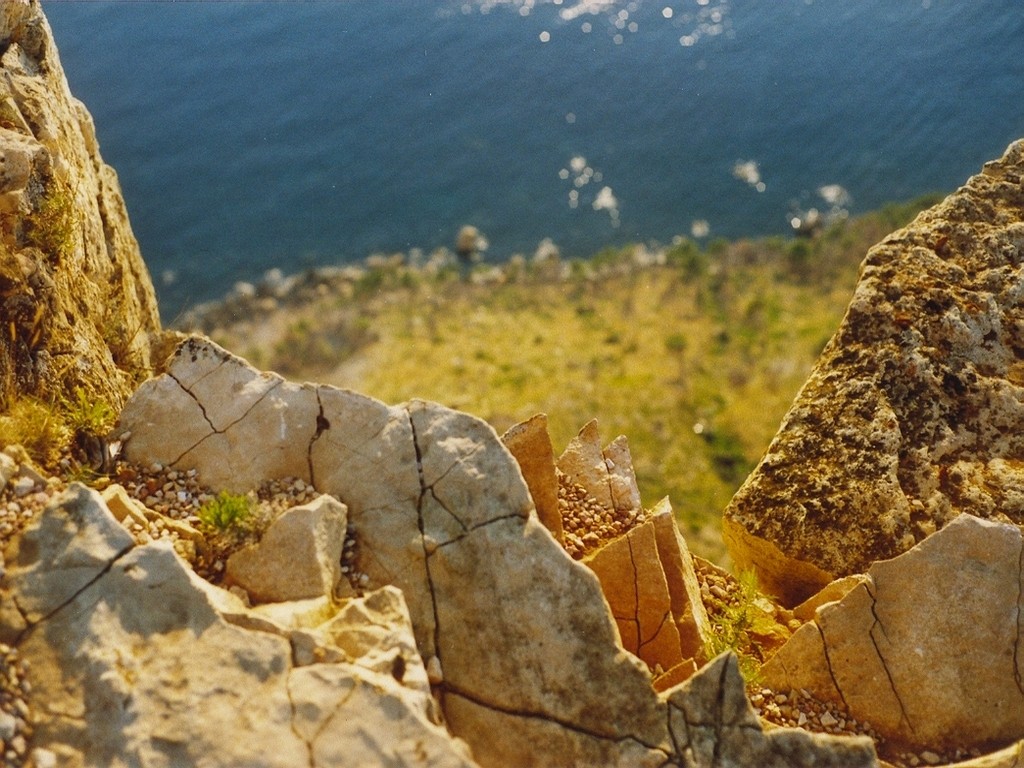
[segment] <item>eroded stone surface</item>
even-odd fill
[[[1024,546],[1020,528],[963,515],[904,555],[872,565],[865,580],[839,601],[828,603],[817,609],[815,622],[804,625],[762,670],[766,683],[778,690],[803,688],[824,699],[845,703],[853,717],[868,721],[887,738],[919,748],[986,748],[1024,737],[1024,601]]]
[[[795,605],[835,577],[865,571],[871,562],[902,553],[962,512],[1018,524],[1024,522],[1024,352],[1024,294],[1019,276],[1024,254],[1024,142],[1018,142],[955,193],[870,250],[845,319],[824,352],[760,464],[730,504],[725,516],[737,529],[727,542],[739,567],[757,567],[762,585]],[[785,565],[773,567],[751,541],[767,541],[798,564],[809,563],[821,572],[795,587],[786,584]]]
[[[0,346],[0,374],[5,389],[51,401],[82,387],[116,405],[124,401],[150,367],[149,335],[160,327],[154,290],[129,224],[117,177],[100,155],[92,119],[85,107],[71,95],[48,24],[37,0],[7,0],[0,5],[0,185],[0,325],[12,332],[8,342]],[[57,365],[57,355],[78,364]]]
[[[364,396],[329,387],[301,387],[286,382],[259,389],[264,378],[241,360],[206,342],[191,340],[174,356],[167,375],[144,385],[125,409],[121,425],[133,433],[124,450],[135,461],[194,466],[205,479],[214,471],[232,487],[295,474],[294,467],[303,464],[316,487],[346,505],[358,544],[356,568],[368,575],[368,590],[393,585],[405,596],[420,657],[451,733],[467,741],[481,765],[640,765],[682,762],[689,743],[681,733],[669,734],[667,704],[655,694],[647,668],[619,645],[616,629],[596,577],[584,566],[573,561],[532,513],[533,505],[518,465],[490,427],[478,419],[421,401],[391,408]],[[246,407],[237,421],[219,418],[214,405],[250,385],[279,398],[275,408]],[[184,406],[203,419],[207,435],[225,434],[217,453],[193,449],[195,435],[173,435]],[[847,765],[874,765],[868,749]],[[246,440],[229,439],[233,430],[253,436]],[[803,734],[808,750],[818,742]]]

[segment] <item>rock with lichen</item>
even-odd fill
[[[127,216],[117,177],[100,157],[94,124],[85,106],[71,95],[47,21],[37,0],[7,0],[0,5],[0,187],[0,325],[0,405],[21,394],[53,401],[79,388],[118,406],[150,370],[150,334],[160,330],[155,294]]]
[[[761,461],[725,511],[724,536],[737,565],[756,569],[763,585],[793,606],[836,577],[864,571],[872,563],[904,552],[963,512],[1003,522],[1024,523],[1024,469],[1024,308],[1019,276],[1024,259],[1024,141],[1011,145],[1001,159],[989,163],[962,188],[868,251],[847,313]]]

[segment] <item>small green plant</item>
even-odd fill
[[[207,502],[198,510],[197,515],[203,527],[211,533],[236,533],[245,531],[253,514],[253,502],[250,496],[221,492],[213,499]]]
[[[78,228],[78,217],[74,193],[66,182],[53,179],[34,211],[27,219],[27,233],[30,244],[41,249],[56,262],[60,262],[72,253]]]
[[[741,673],[748,684],[756,683],[759,678],[761,664],[765,661],[763,649],[766,640],[778,634],[778,625],[772,613],[759,603],[767,601],[758,589],[756,574],[753,570],[741,572],[737,580],[737,586],[728,600],[718,605],[718,611],[711,611],[712,633],[705,644],[704,651],[707,658],[711,659],[727,651],[733,651],[737,656]]]
[[[104,436],[113,428],[116,418],[116,414],[108,402],[101,398],[95,399],[89,396],[83,388],[76,387],[73,398],[62,400],[66,425],[76,434],[82,433],[95,436]]]

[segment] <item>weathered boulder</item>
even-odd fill
[[[1024,141],[1011,145],[1000,160],[989,163],[963,187],[870,250],[862,266],[861,277],[842,324],[826,348],[763,459],[728,506],[724,533],[737,566],[757,569],[762,585],[793,606],[835,577],[865,571],[871,562],[899,555],[961,513],[1024,524],[1024,345],[1024,302],[1019,276],[1024,254]]]
[[[341,557],[347,522],[347,512],[344,506],[330,496],[322,495],[311,503],[289,509],[271,524],[259,542],[235,552],[227,560],[225,578],[227,584],[242,587],[254,602],[285,602],[333,595],[341,577]]]
[[[95,128],[87,109],[71,95],[47,21],[37,0],[8,0],[0,5],[0,296],[0,324],[6,329],[0,340],[0,405],[14,394],[29,394],[51,400],[80,388],[115,405],[121,404],[150,369],[150,334],[160,329],[155,293],[129,224],[117,177],[99,154]]]
[[[196,468],[213,485],[246,491],[267,479],[298,475],[345,504],[358,545],[355,567],[369,579],[368,589],[398,586],[408,606],[416,644],[450,732],[467,741],[480,765],[655,765],[683,761],[691,742],[683,726],[669,730],[668,701],[655,693],[647,667],[623,649],[596,576],[586,567],[573,561],[539,522],[519,467],[491,428],[476,418],[421,401],[390,407],[366,397],[327,386],[297,385],[257,371],[209,342],[193,338],[177,350],[165,374],[143,385],[124,409],[120,425],[132,433],[125,454],[135,461]],[[819,740],[802,733],[764,736],[766,755],[779,755],[778,745],[794,740],[814,764],[874,765],[870,743]],[[715,734],[726,721],[711,719],[704,723]],[[737,734],[749,736],[760,729],[745,726]]]
[[[854,718],[867,721],[893,742],[926,749],[988,748],[1024,738],[1024,541],[1019,527],[963,515],[909,551],[893,559],[873,564],[864,580],[838,601],[819,606],[813,623],[805,624],[761,670],[766,684],[779,690],[805,689],[820,698],[845,705]]]
[[[199,579],[165,541],[135,547],[95,492],[72,485],[14,542],[3,590],[4,614],[0,634],[31,665],[32,685],[29,703],[36,717],[32,746],[58,756],[62,766],[124,765],[201,765],[286,767],[387,765],[473,766],[467,749],[432,720],[434,708],[419,655],[407,651],[415,646],[399,592],[393,589],[379,600],[367,595],[366,608],[350,603],[316,637],[319,641],[307,664],[296,664],[294,630],[250,612],[230,594]],[[374,624],[382,615],[388,619],[386,634]],[[344,638],[344,649],[333,645],[331,637]]]

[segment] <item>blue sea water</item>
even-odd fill
[[[708,229],[714,238],[788,233],[794,209],[829,208],[819,189],[838,184],[849,197],[837,201],[852,214],[931,191],[950,191],[1024,133],[1024,8],[1018,0],[345,0],[333,2],[44,2],[71,86],[94,115],[104,158],[118,170],[136,235],[156,282],[165,320],[275,266],[293,272],[309,266],[357,260],[371,254],[450,245],[460,225],[472,222],[488,236],[490,260],[533,251],[540,239],[551,237],[566,255],[586,255],[612,243],[659,241]]]

